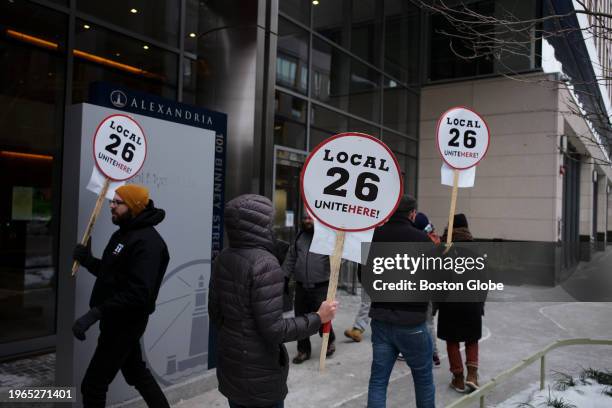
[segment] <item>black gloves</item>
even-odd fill
[[[82,265],[87,268],[92,265],[94,258],[91,251],[91,237],[87,242],[87,246],[80,244],[76,245],[73,251],[73,259],[77,261]]]
[[[85,333],[89,328],[101,318],[101,311],[97,308],[94,307],[74,322],[72,329],[74,335],[78,340],[82,341],[86,339]]]

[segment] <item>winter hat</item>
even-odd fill
[[[406,213],[408,213],[417,208],[417,202],[415,198],[410,195],[403,195],[400,200],[400,202],[397,208],[396,212],[401,213],[401,212]]]
[[[414,223],[415,227],[419,229],[420,230],[424,230],[430,223],[427,217],[424,213],[419,212],[416,215]]]
[[[136,184],[127,184],[122,186],[121,186],[115,190],[116,194],[119,195],[131,211],[133,216],[137,216],[144,210],[147,205],[149,201],[149,193],[148,189],[144,186]]]
[[[455,214],[453,224],[453,228],[468,228],[468,224],[466,216],[462,213],[458,214]]]

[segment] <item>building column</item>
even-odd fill
[[[607,190],[608,180],[604,174],[598,174],[598,185],[597,198],[598,202],[597,209],[597,234],[595,238],[595,248],[599,251],[604,251],[606,247],[607,241],[606,233],[607,231],[608,197]]]
[[[579,229],[580,237],[580,261],[590,261],[591,257],[593,237],[593,211],[594,207],[593,196],[594,187],[593,178],[594,164],[590,162],[590,158],[586,157],[581,164],[580,175],[580,225]]]

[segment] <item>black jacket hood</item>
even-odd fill
[[[155,208],[153,200],[149,200],[149,202],[146,207],[139,215],[135,217],[124,225],[119,228],[123,229],[127,229],[129,230],[155,226],[162,222],[165,218],[165,212],[163,209]]]

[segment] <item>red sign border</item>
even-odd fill
[[[106,117],[100,122],[95,131],[94,136],[92,148],[94,163],[95,165],[102,174],[109,179],[115,181],[124,181],[129,179],[135,177],[142,168],[147,157],[148,144],[145,133],[139,123],[133,118],[128,115],[124,114],[113,114]],[[126,178],[118,179],[111,177],[107,174],[104,171],[99,165],[96,156],[95,152],[96,140],[100,127],[109,119],[118,116],[125,117],[133,121],[140,129],[144,139],[145,143],[145,156],[139,168],[135,171],[133,175]]]
[[[356,132],[344,132],[332,136],[319,143],[310,153],[306,159],[300,175],[300,191],[303,202],[309,212],[313,216],[324,225],[330,228],[338,231],[353,232],[365,231],[376,227],[385,223],[395,212],[399,204],[404,192],[403,179],[399,164],[396,157],[386,144],[380,140],[368,134]],[[354,136],[368,138],[378,143],[386,149],[392,157],[400,178],[400,189],[398,199],[391,212],[382,220],[369,227],[356,229],[344,228],[340,228],[327,223],[319,218],[309,205],[304,192],[304,174],[311,159],[324,145],[336,139],[343,137],[356,137]]]
[[[486,155],[490,146],[490,129],[487,123],[481,115],[474,110],[465,106],[456,106],[447,110],[442,114],[438,120],[436,127],[436,144],[438,152],[445,163],[450,167],[456,170],[466,170],[475,166],[479,164],[480,162]],[[447,161],[442,153],[439,143],[439,130],[442,119],[451,111],[457,109],[464,109],[469,111],[475,114],[484,124],[486,128],[487,132],[487,147],[484,153],[480,159],[475,163],[467,167],[463,167],[461,168],[453,166]]]

